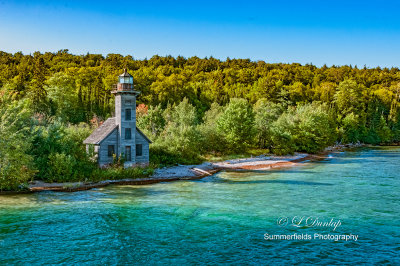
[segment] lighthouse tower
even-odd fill
[[[124,73],[119,76],[119,81],[116,87],[116,90],[112,91],[115,97],[115,123],[118,128],[118,134],[117,155],[120,156],[122,155],[125,159],[125,163],[127,166],[135,164],[135,160],[136,148],[135,144],[136,142],[135,138],[136,136],[136,96],[139,95],[139,92],[134,90],[133,82],[133,78],[124,68]]]
[[[134,90],[133,82],[133,78],[125,69],[123,74],[119,75],[119,81],[115,88],[112,92],[115,97],[115,117],[109,118],[99,127],[93,131],[91,135],[84,140],[87,150],[90,151],[90,146],[94,146],[94,150],[96,154],[98,163],[102,167],[112,164],[115,156],[124,158],[124,166],[128,167],[140,164],[149,164],[149,146],[151,141],[140,129],[136,127],[136,97],[140,93]]]

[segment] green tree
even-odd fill
[[[293,132],[297,150],[311,153],[315,153],[322,150],[328,146],[334,143],[337,137],[335,120],[333,114],[326,105],[322,105],[315,103],[299,106],[296,110],[296,114],[298,117],[298,124]]]
[[[48,113],[49,111],[48,107],[47,92],[45,89],[46,75],[47,69],[43,57],[37,51],[35,54],[35,64],[33,74],[33,78],[31,84],[30,96],[33,104],[32,107],[35,112],[42,113]]]
[[[56,73],[47,81],[48,85],[47,89],[49,98],[55,106],[56,111],[55,115],[61,119],[66,122],[72,122],[76,123],[84,120],[85,118],[81,108],[79,106],[79,101],[77,93],[77,89],[75,79],[69,75],[64,73]]]
[[[322,105],[315,103],[298,106],[297,108],[291,108],[280,116],[277,121],[272,124],[271,135],[273,152],[277,154],[283,154],[292,153],[296,151],[315,153],[334,143],[336,139],[335,121],[333,114],[326,105]]]
[[[353,80],[345,80],[338,85],[337,91],[334,96],[334,100],[339,112],[339,117],[343,117],[351,113],[361,114],[364,110],[364,101],[361,87]]]
[[[182,162],[190,162],[198,160],[199,152],[200,134],[197,125],[196,109],[190,104],[186,98],[181,103],[163,111],[168,113],[163,116],[168,117],[166,126],[164,131],[154,145],[159,147],[159,150],[163,149],[169,153],[177,155],[182,158]]]
[[[217,122],[222,114],[224,108],[217,103],[213,103],[210,108],[205,114],[203,118],[204,122],[199,128],[202,136],[202,145],[201,145],[203,152],[219,153],[223,153],[227,146],[225,141],[224,136],[221,132],[217,130]]]
[[[386,119],[385,120],[384,116],[381,116],[379,126],[377,132],[378,135],[380,140],[380,143],[389,143],[391,142],[393,138],[393,134],[389,127],[388,127]]]
[[[163,111],[165,111],[161,108],[161,104],[156,106],[150,106],[147,112],[148,113],[141,116],[137,116],[137,126],[154,141],[158,138],[163,131],[165,126],[165,120],[163,116]]]
[[[359,124],[360,117],[359,116],[354,114],[355,113],[351,113],[347,115],[341,121],[342,125],[339,130],[341,138],[342,139],[340,139],[342,143],[354,143],[359,142],[362,136],[362,131]]]
[[[247,100],[238,98],[232,98],[229,103],[224,109],[224,111],[219,118],[217,122],[217,127],[219,131],[223,134],[229,146],[232,151],[238,151],[249,147],[252,143],[255,134],[254,125],[254,114],[252,109]]]
[[[27,154],[28,150],[31,148],[31,144],[28,132],[29,118],[30,114],[27,110],[27,101],[13,102],[10,101],[9,97],[3,95],[0,99],[0,191],[5,190],[17,190],[20,185],[32,179],[34,172],[32,165],[33,157]]]
[[[298,123],[294,108],[289,108],[289,110],[285,112],[272,124],[271,129],[271,145],[273,153],[278,155],[293,154],[296,150],[296,146],[295,139],[292,133],[295,131],[297,123]]]
[[[33,146],[30,152],[34,159],[35,166],[38,170],[36,177],[42,180],[52,182],[81,181],[90,178],[95,166],[89,157],[82,142],[91,132],[90,128],[86,125],[68,126],[58,121],[36,121],[32,129],[31,133],[33,137]],[[66,165],[62,165],[64,159]]]
[[[254,106],[255,122],[256,135],[258,146],[261,148],[271,148],[272,142],[271,137],[272,133],[271,130],[273,122],[277,120],[282,113],[283,113],[284,109],[283,105],[271,102],[266,99],[259,99]]]

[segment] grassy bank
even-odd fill
[[[96,169],[93,173],[89,181],[96,182],[104,180],[113,180],[130,179],[145,178],[150,177],[153,173],[156,167],[156,166],[152,165],[154,166],[142,167],[125,168],[121,167],[113,167],[101,169]]]

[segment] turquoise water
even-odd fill
[[[82,263],[93,264],[232,264],[285,264],[302,263],[341,264],[345,263],[400,264],[400,148],[374,148],[336,154],[324,161],[311,163],[281,171],[231,173],[223,172],[201,180],[165,183],[145,186],[116,186],[82,192],[68,193],[46,192],[26,195],[0,196],[0,264],[51,264],[55,263],[72,264]],[[358,241],[310,240],[265,240],[266,234],[321,234],[358,235]],[[294,216],[317,218],[322,221],[333,219],[342,223],[334,231],[329,227],[292,226],[291,222]],[[276,224],[279,217],[287,217],[290,222],[285,227]]]

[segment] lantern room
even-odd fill
[[[118,83],[116,87],[116,90],[119,91],[133,91],[133,76],[128,73],[126,69],[124,69],[124,73],[120,75],[119,76]]]
[[[133,79],[132,75],[129,74],[126,69],[124,69],[124,73],[120,75],[119,76],[119,83],[128,84],[133,84]]]

